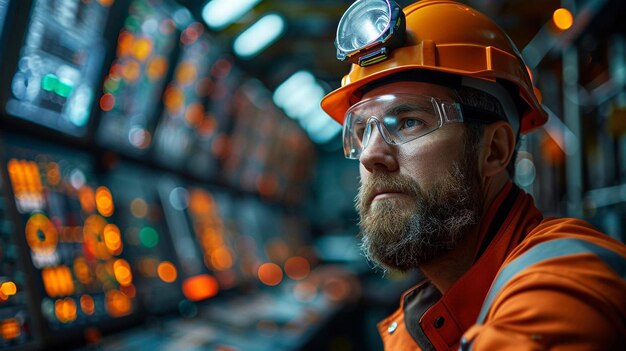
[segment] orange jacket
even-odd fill
[[[483,244],[476,254],[477,259],[472,267],[443,295],[426,280],[403,294],[399,309],[377,325],[386,350],[458,350],[460,346],[464,350],[625,350],[626,339],[626,246],[598,231],[582,220],[572,219],[543,219],[530,196],[509,183],[494,201],[479,228]],[[480,311],[486,296],[488,300]]]

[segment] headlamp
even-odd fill
[[[346,10],[339,23],[335,43],[337,50],[337,58],[343,61],[347,60],[361,66],[367,66],[387,59],[391,50],[403,44],[405,37],[405,17],[401,8],[394,0],[358,0]]]

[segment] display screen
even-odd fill
[[[232,92],[235,90],[232,84],[237,84],[237,73],[230,58],[219,53],[217,41],[205,32],[203,25],[194,21],[181,32],[180,43],[181,53],[174,72],[173,78],[168,85],[163,96],[164,108],[155,136],[155,156],[158,162],[175,170],[182,170],[202,179],[214,180],[226,150],[226,131],[230,125],[229,111]]]
[[[29,23],[17,66],[11,82],[10,94],[6,106],[7,113],[77,137],[84,136],[87,131],[97,86],[100,82],[101,71],[106,49],[103,35],[110,7],[114,1],[34,0],[32,6]]]
[[[12,207],[7,186],[5,169],[0,176],[0,349],[3,349],[31,344],[36,340],[34,333],[35,328],[32,316],[34,306],[31,305],[32,292],[27,281],[27,275],[22,265],[22,252],[18,240],[15,236],[16,225],[12,220],[11,211]]]
[[[107,183],[111,191],[117,210],[120,228],[125,246],[125,254],[135,273],[135,283],[139,300],[148,312],[155,314],[165,313],[174,310],[182,299],[180,269],[180,264],[173,249],[172,239],[168,230],[158,192],[159,175],[153,171],[149,171],[139,166],[126,163],[118,164],[107,175]]]
[[[153,142],[153,135],[161,103],[161,98],[170,67],[172,56],[179,38],[179,31],[172,17],[175,7],[167,0],[133,0],[130,6],[129,14],[118,37],[116,58],[110,68],[103,85],[103,94],[100,98],[99,104],[102,111],[100,125],[97,133],[98,141],[106,147],[132,155],[140,155],[146,152]]]
[[[234,287],[237,283],[236,278],[233,272],[235,259],[230,233],[227,229],[220,207],[227,202],[228,198],[226,194],[218,195],[202,188],[186,186],[176,179],[164,179],[159,182],[159,191],[170,233],[172,233],[173,248],[179,260],[183,294],[189,301],[200,301],[214,297],[220,291]]]
[[[240,86],[235,94],[233,108],[233,123],[230,152],[226,155],[221,174],[226,182],[236,187],[258,193],[264,198],[289,204],[297,204],[302,201],[315,163],[315,148],[302,129],[292,120],[286,117],[273,103],[264,87],[257,81],[249,80]]]
[[[158,160],[162,163],[177,169],[186,168],[186,164],[194,150],[196,139],[201,139],[209,137],[213,134],[215,127],[215,120],[206,112],[205,103],[209,88],[211,63],[215,60],[214,45],[201,23],[194,22],[181,32],[181,54],[172,80],[168,85],[163,95],[164,109],[156,133],[155,154]]]
[[[116,204],[108,187],[101,184],[96,178],[91,158],[75,150],[56,149],[52,146],[13,136],[7,140],[4,150],[3,162],[7,170],[19,219],[16,226],[24,237],[33,272],[33,277],[44,324],[52,337],[63,340],[63,331],[78,330],[89,326],[110,324],[134,313],[136,309],[136,290],[131,266],[124,256],[125,249],[120,229],[115,218]]]
[[[0,38],[4,27],[4,24],[9,0],[0,0]]]
[[[242,239],[250,249],[242,257],[242,265],[246,271],[252,270],[252,275],[260,286],[274,286],[286,281],[303,279],[308,275],[311,264],[311,258],[310,249],[307,245],[309,240],[308,225],[302,220],[302,216],[288,215],[281,209],[256,198],[250,198],[240,199],[237,205],[239,227],[242,235]]]

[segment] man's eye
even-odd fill
[[[355,123],[355,124],[352,129],[353,129],[354,134],[360,139],[362,139],[363,135],[365,130],[366,124],[362,122],[357,122],[359,123]]]
[[[401,124],[401,129],[411,128],[415,128],[420,127],[424,124],[424,122],[418,119],[412,118],[407,118],[406,120],[405,118]]]

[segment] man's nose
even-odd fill
[[[382,126],[370,119],[369,124],[369,134],[366,139],[363,140],[363,148],[359,160],[361,163],[368,171],[373,172],[376,170],[383,171],[395,171],[398,167],[395,155],[395,151],[394,146],[387,143],[384,138],[381,130]]]

